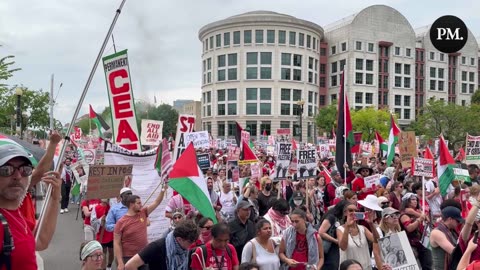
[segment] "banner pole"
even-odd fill
[[[425,176],[422,176],[422,214],[425,214]]]
[[[55,168],[55,171],[60,171],[61,166],[63,157],[68,143],[66,142],[70,140],[69,135],[76,120],[83,103],[96,70],[101,59],[114,28],[126,0],[122,0],[121,4],[117,10],[104,41],[98,54],[87,81],[71,121],[66,133],[65,142],[62,147],[59,156],[58,161]],[[53,186],[49,185],[45,197],[45,202],[43,205],[39,216],[37,228],[35,232],[35,239],[37,243],[39,237],[43,224],[46,210],[50,202],[52,187]]]
[[[343,128],[344,146],[344,164],[346,164],[348,159],[347,158],[347,150],[346,152],[347,146],[347,138],[345,133],[346,129],[346,104],[345,99],[346,95],[345,68],[343,71],[343,114],[344,118],[343,121],[344,126]],[[347,170],[345,166],[346,165],[343,165],[344,175],[344,182],[346,186],[347,184]],[[349,168],[352,169],[354,168]]]

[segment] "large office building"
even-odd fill
[[[479,51],[477,42],[470,30],[468,42],[462,50],[453,54],[444,54],[435,49],[429,39],[429,25],[415,30],[404,16],[393,8],[383,5],[374,5],[322,28],[317,24],[287,15],[266,11],[248,12],[209,24],[200,29],[199,38],[203,44],[202,57],[202,127],[216,137],[233,136],[235,132],[235,122],[238,122],[255,137],[263,133],[274,134],[278,128],[290,128],[294,136],[305,141],[313,142],[316,135],[314,117],[320,108],[332,103],[338,98],[341,72],[345,69],[345,85],[351,109],[359,109],[367,107],[386,108],[397,114],[400,125],[407,125],[414,120],[417,112],[432,97],[464,105],[469,104],[472,93],[477,90],[479,69],[478,62]]]

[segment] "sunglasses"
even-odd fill
[[[18,167],[17,167],[10,165],[7,164],[7,165],[0,166],[0,176],[4,177],[8,177],[13,175],[15,172],[15,170],[18,170],[23,178],[31,175],[33,170],[33,167],[29,165],[22,165]]]
[[[396,213],[398,214],[391,214],[386,216],[386,218],[399,218],[400,216],[400,214]]]
[[[351,212],[355,212],[358,210],[356,209],[347,209],[348,212],[353,213]]]

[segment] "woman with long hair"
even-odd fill
[[[258,264],[260,270],[275,270],[279,269],[280,265],[280,261],[274,243],[271,239],[272,233],[272,228],[270,222],[264,219],[260,219],[256,224],[256,230],[257,236],[245,244],[242,254],[241,261],[243,263],[248,262],[252,262]]]
[[[401,231],[401,229],[399,221],[400,213],[398,210],[391,207],[389,207],[382,210],[382,218],[380,222],[379,229],[379,233],[380,237],[388,236],[394,233],[397,233]]]
[[[343,261],[347,259],[353,259],[358,261],[362,265],[363,269],[370,270],[372,269],[372,264],[369,251],[369,242],[373,242],[373,249],[376,265],[381,267],[383,263],[380,258],[380,253],[378,243],[378,233],[375,231],[373,233],[367,228],[362,225],[357,224],[357,221],[354,213],[359,211],[356,205],[350,203],[345,206],[343,212],[345,224],[337,228],[337,238],[339,239],[340,255],[340,261]],[[373,222],[375,218],[375,212],[371,211],[365,219],[372,229],[375,230]]]
[[[419,205],[417,195],[412,193],[406,193],[402,199],[400,222],[401,227],[405,230],[411,246],[417,253],[421,266],[423,270],[428,270],[432,269],[432,255],[431,251],[422,244],[422,236],[424,232],[425,228],[424,220],[426,220],[426,216],[422,214]]]
[[[339,249],[338,245],[339,241],[337,237],[336,230],[341,224],[343,220],[343,210],[345,206],[352,203],[345,200],[343,200],[327,212],[324,216],[320,226],[319,233],[323,241],[323,245],[324,251],[325,256],[324,269],[338,269],[340,260]]]
[[[298,208],[291,213],[292,226],[287,229],[284,234],[280,244],[279,253],[280,260],[284,263],[283,269],[296,270],[301,270],[310,269],[306,266],[315,266],[315,269],[321,269],[324,261],[324,254],[321,240],[317,232],[311,224],[307,222],[306,213]]]

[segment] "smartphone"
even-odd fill
[[[475,230],[473,241],[474,244],[477,244],[478,240],[479,230],[477,230],[476,232]]]
[[[365,220],[366,218],[366,213],[364,212],[355,212],[354,215],[355,215],[355,219],[358,220]]]

